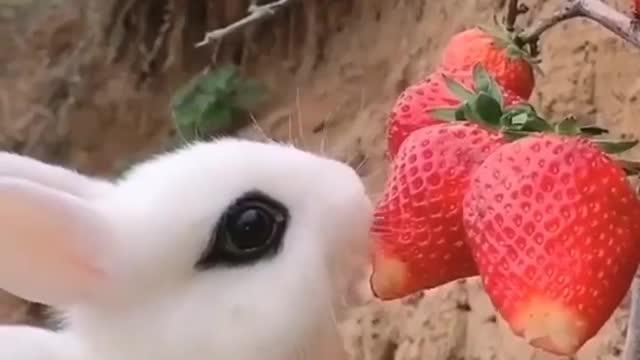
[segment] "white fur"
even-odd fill
[[[35,159],[8,152],[2,152],[0,155],[0,176],[7,176],[21,178],[30,180],[36,183],[43,184],[55,189],[80,197],[91,198],[98,196],[113,187],[107,180],[84,176],[74,171],[53,165],[44,163]]]
[[[46,205],[56,203],[58,192],[100,184],[92,190],[74,192],[91,210],[90,215],[75,215],[78,206],[59,195],[60,210],[50,217],[65,230],[78,222],[96,224],[93,229],[101,229],[100,246],[89,252],[92,242],[75,246],[82,236],[92,238],[91,231],[74,228],[74,236],[57,236],[58,228],[50,227],[61,247],[74,249],[102,272],[78,275],[78,291],[70,290],[64,279],[52,278],[51,288],[64,312],[67,326],[59,333],[24,327],[0,327],[0,359],[25,360],[178,360],[339,360],[345,356],[335,323],[334,312],[354,264],[352,256],[361,261],[367,256],[367,235],[372,209],[363,185],[355,172],[347,165],[284,145],[272,143],[267,144],[235,139],[223,139],[209,143],[196,143],[174,152],[161,155],[137,166],[113,185],[52,166],[55,182],[37,197],[38,188],[29,186],[28,181],[47,185],[44,165],[24,163],[43,173],[31,177],[27,168],[14,175],[25,182],[1,181],[1,175],[13,175],[0,171],[0,215],[8,198],[15,201],[16,191],[2,190],[23,186],[26,194]],[[234,199],[254,188],[280,201],[289,209],[291,217],[281,252],[271,260],[263,260],[251,267],[217,268],[197,272],[193,266],[206,245],[217,219]],[[47,244],[0,219],[0,228],[7,228],[1,239],[28,237],[32,244]],[[34,271],[41,274],[68,274],[67,263],[59,264],[53,259]],[[41,285],[23,288],[10,279],[0,276],[0,288],[7,286],[38,296]],[[0,240],[0,273],[3,248],[33,252],[33,246],[22,248],[14,242]],[[28,281],[31,275],[18,265],[5,269]],[[43,218],[28,206],[23,215]],[[69,186],[74,177],[78,187]]]

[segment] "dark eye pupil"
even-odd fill
[[[255,208],[250,208],[236,214],[234,218],[230,219],[228,232],[231,240],[239,249],[246,250],[256,248],[260,246],[266,242],[271,234],[274,224],[274,218],[261,209]]]
[[[208,245],[195,265],[199,269],[208,269],[220,263],[235,265],[249,263],[276,254],[281,245],[289,218],[288,210],[280,203],[259,192],[251,192],[238,199],[231,205],[225,211],[214,228]]]

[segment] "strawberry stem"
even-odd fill
[[[501,132],[509,139],[514,140],[536,133],[553,133],[566,136],[583,136],[589,138],[605,152],[609,154],[615,154],[629,150],[639,144],[637,139],[606,139],[598,136],[609,133],[607,129],[591,126],[582,127],[574,116],[567,117],[556,123],[552,123],[540,116],[532,105],[525,102],[505,107],[502,91],[498,83],[487,71],[482,64],[477,63],[473,69],[473,91],[465,87],[454,78],[444,75],[446,85],[452,94],[460,100],[460,105],[455,107],[431,109],[427,112],[440,119],[447,121],[472,121]]]
[[[496,47],[505,50],[507,56],[511,59],[523,59],[529,63],[536,71],[540,70],[538,66],[541,60],[537,58],[537,54],[534,54],[529,46],[529,43],[522,41],[519,35],[522,30],[515,28],[511,31],[504,25],[499,23],[495,18],[493,25],[477,25],[476,27],[492,37]]]

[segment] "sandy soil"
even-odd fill
[[[273,30],[274,45],[260,46],[261,51],[247,62],[247,68],[270,88],[270,102],[256,113],[260,129],[252,127],[240,131],[242,136],[289,139],[308,149],[329,154],[360,165],[360,172],[374,198],[379,194],[385,178],[384,145],[384,123],[391,104],[403,88],[424,76],[436,66],[440,51],[451,35],[467,26],[488,21],[501,4],[499,0],[459,0],[437,1],[407,0],[360,0],[343,2],[311,1],[289,14],[286,24],[295,16],[302,18],[304,45],[299,41],[278,47],[277,39],[291,35],[289,30]],[[167,99],[170,92],[185,76],[180,63],[170,68],[166,76],[144,91],[133,90],[131,70],[122,66],[92,67],[90,60],[74,68],[56,66],[55,59],[67,55],[74,38],[69,32],[85,26],[74,11],[60,10],[51,18],[61,23],[57,28],[27,34],[26,43],[15,44],[16,55],[0,64],[0,125],[4,130],[0,135],[0,144],[37,157],[61,162],[90,173],[110,174],[125,160],[154,151],[169,131]],[[493,308],[476,280],[471,279],[399,301],[383,304],[371,299],[363,282],[362,290],[365,301],[343,321],[345,339],[354,359],[370,360],[529,359],[560,359],[532,349],[511,334]],[[601,28],[583,21],[572,21],[553,30],[544,39],[544,61],[533,101],[548,116],[562,116],[571,113],[581,118],[604,124],[616,131],[640,134],[634,114],[639,111],[640,80],[639,53]],[[627,315],[624,304],[599,335],[585,346],[576,360],[616,359],[620,353]],[[528,18],[550,13],[559,0],[530,2],[533,11]],[[51,90],[72,92],[73,96],[57,96],[70,101],[58,104]],[[5,310],[14,307],[24,315],[24,306],[7,297]],[[51,68],[66,70],[52,80]],[[47,137],[43,129],[58,131],[54,137]],[[0,311],[6,321],[14,321],[15,317]],[[74,83],[74,75],[86,80]],[[44,58],[54,61],[43,67]],[[7,54],[0,51],[0,62]]]

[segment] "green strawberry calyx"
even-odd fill
[[[594,126],[581,126],[576,117],[570,116],[558,122],[553,123],[540,116],[532,105],[526,102],[506,106],[501,88],[494,78],[486,70],[482,64],[476,64],[473,69],[473,87],[475,91],[470,90],[454,79],[444,74],[445,83],[451,93],[461,101],[460,105],[453,107],[432,109],[427,111],[433,116],[446,121],[468,121],[475,122],[501,132],[510,140],[515,140],[536,133],[552,133],[569,136],[582,136],[588,138],[596,144],[605,152],[609,154],[615,154],[623,152],[635,147],[638,143],[638,139],[621,138],[617,139],[602,137],[610,132],[606,129]]]
[[[503,50],[508,58],[513,60],[517,60],[521,59],[526,61],[536,73],[543,74],[542,70],[539,65],[542,61],[537,56],[538,49],[534,48],[531,48],[531,44],[522,42],[519,36],[522,29],[517,29],[509,32],[502,23],[501,25],[494,16],[494,24],[490,25],[478,25],[477,28],[492,37],[494,41],[494,45],[498,48]]]

